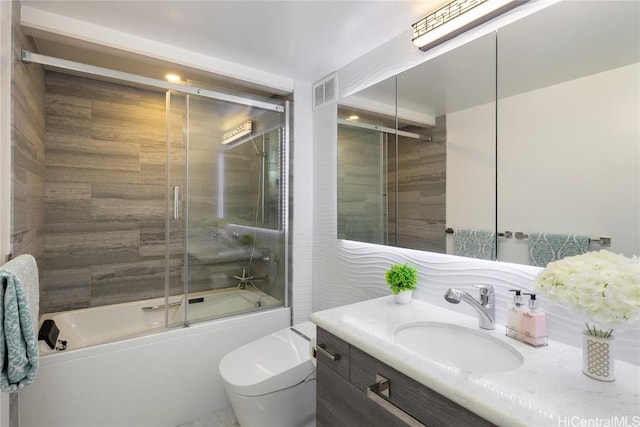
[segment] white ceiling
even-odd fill
[[[348,1],[149,1],[115,1],[21,0],[23,5],[186,49],[213,57],[298,80],[314,82],[402,33],[407,32],[413,23],[447,1],[443,0],[401,1],[376,0]]]

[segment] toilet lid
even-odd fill
[[[257,396],[291,387],[305,380],[315,369],[310,359],[310,345],[308,341],[288,328],[286,328],[247,344],[232,351],[223,357],[219,365],[219,370],[228,390],[243,396]],[[307,324],[294,327],[310,338],[315,338],[315,324],[312,329]]]

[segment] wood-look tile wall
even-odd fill
[[[34,256],[42,273],[45,206],[44,200],[45,186],[45,158],[44,135],[45,129],[44,106],[44,68],[36,64],[23,64],[20,60],[21,49],[33,50],[35,46],[32,40],[23,33],[20,24],[20,3],[15,1],[12,10],[12,35],[13,39],[12,54],[12,112],[11,125],[13,166],[12,175],[12,210],[11,251],[14,257],[23,254],[30,254]],[[42,288],[42,274],[40,274],[40,282]]]
[[[162,296],[164,292],[164,254],[166,198],[166,133],[165,94],[47,71],[46,76],[45,113],[46,121],[45,144],[45,198],[46,202],[43,275],[44,291],[41,297],[41,311],[50,312]],[[181,252],[170,264],[170,274],[179,287]]]
[[[43,255],[45,204],[44,200],[45,186],[45,168],[44,161],[45,155],[44,136],[45,128],[44,105],[44,68],[36,64],[23,64],[20,59],[22,49],[34,50],[35,46],[32,40],[24,34],[20,25],[21,3],[13,0],[11,21],[12,29],[12,63],[11,67],[12,79],[11,91],[12,97],[10,132],[12,144],[12,185],[11,252],[14,257],[24,254],[31,254],[35,258],[39,268],[40,288],[41,295],[43,288]],[[19,427],[19,393],[11,393],[9,403],[9,426]]]
[[[398,197],[398,217],[394,217],[396,212],[390,209],[389,222],[390,241],[395,241],[395,221],[397,221],[397,246],[407,248],[424,250],[446,254],[446,116],[436,117],[436,125],[427,132],[433,137],[431,143],[406,137],[400,137],[398,147],[398,192],[393,191],[396,181],[395,168],[395,149],[389,149],[389,185],[390,203],[395,203],[394,195]],[[416,132],[424,133],[423,129]]]
[[[46,208],[45,221],[43,291],[41,298],[41,312],[48,312],[102,305],[163,296],[165,289],[165,214],[167,210],[167,127],[165,94],[47,71],[46,75],[45,190]],[[213,246],[212,234],[218,232],[218,160],[221,123],[213,101],[195,98],[189,104],[189,242],[208,240]],[[170,220],[170,285],[172,294],[182,293],[186,272],[183,264],[185,201],[185,97],[172,94],[169,125],[170,157],[169,187],[180,186],[180,220]],[[190,255],[188,276],[190,292],[234,286],[237,282],[233,277],[249,266],[247,259],[202,261]],[[274,254],[283,251],[281,241],[258,233],[256,244]],[[255,259],[252,274],[259,276],[268,274],[272,263],[275,270],[284,269],[277,260],[264,262]],[[278,275],[274,272],[262,288],[280,299],[284,296],[282,286],[283,274],[279,275],[280,286],[271,283]],[[245,191],[234,197],[253,200],[254,196]]]

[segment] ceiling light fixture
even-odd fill
[[[349,120],[353,120],[351,121],[359,120],[359,116],[357,115],[351,115],[346,119]]]
[[[493,18],[529,1],[527,0],[454,0],[413,24],[413,36],[412,40],[421,50],[425,51]]]
[[[176,83],[181,81],[181,77],[175,74],[167,74],[165,77],[167,81],[171,82]]]
[[[223,131],[221,143],[224,144],[228,144],[239,139],[240,138],[251,133],[253,129],[253,122],[250,120],[248,120],[228,130]]]

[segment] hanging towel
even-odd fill
[[[496,244],[495,233],[491,231],[470,229],[460,229],[455,231],[454,236],[454,255],[490,260],[496,260]]]
[[[530,233],[528,239],[530,264],[536,266],[545,267],[550,262],[558,260],[569,256],[573,256],[585,253],[589,251],[590,240],[588,236],[584,236],[568,234],[534,233]]]
[[[14,392],[20,390],[33,381],[37,373],[39,364],[38,342],[36,333],[39,305],[39,286],[37,265],[32,255],[21,255],[1,266],[0,271],[0,367],[0,390],[4,392]]]

